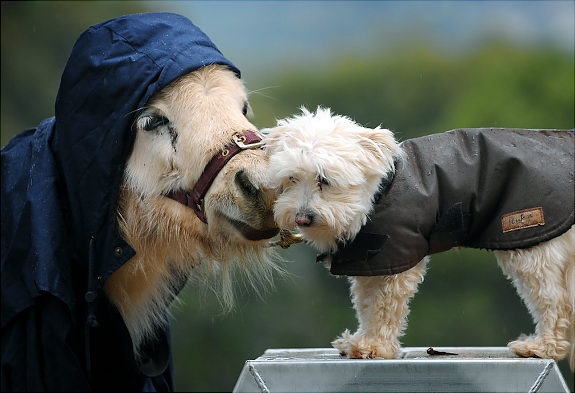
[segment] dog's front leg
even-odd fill
[[[395,275],[364,277],[350,277],[352,302],[356,313],[359,325],[356,333],[352,334],[347,330],[331,344],[343,354],[351,358],[395,358],[400,348],[399,338],[402,336],[407,325],[407,316],[409,312],[409,301],[417,291],[418,286],[423,280],[428,259],[426,256],[418,265],[407,271]]]

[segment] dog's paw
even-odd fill
[[[341,355],[356,359],[384,358],[391,359],[395,358],[400,348],[399,342],[397,341],[383,343],[379,341],[365,337],[359,333],[351,334],[349,330],[345,330],[340,337],[337,338],[331,343],[334,348],[338,349]]]
[[[508,343],[508,347],[512,349],[518,356],[525,357],[535,357],[547,359],[561,360],[565,357],[569,349],[569,342],[566,340],[544,340],[538,336],[530,336],[522,335],[516,340]]]

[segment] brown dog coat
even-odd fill
[[[336,275],[365,276],[400,273],[414,266],[427,255],[459,247],[505,250],[530,247],[559,236],[573,226],[575,205],[574,198],[574,130],[543,130],[479,128],[475,129],[459,129],[404,141],[401,145],[406,155],[404,159],[398,160],[393,178],[382,183],[382,190],[366,223],[352,242],[340,247],[332,257],[331,272]]]

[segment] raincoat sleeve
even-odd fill
[[[70,346],[70,342],[78,339],[72,335],[70,316],[66,305],[54,296],[41,296],[33,306],[18,314],[8,325],[3,328],[1,345],[2,363],[1,391],[90,391],[90,386],[80,360]]]

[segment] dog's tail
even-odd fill
[[[569,332],[568,330],[570,345],[569,363],[571,370],[575,371],[575,225],[567,232],[568,252],[568,258],[571,258],[567,262],[566,272],[565,272],[567,288],[569,292],[569,298],[571,309],[571,314]]]
[[[571,319],[569,329],[569,340],[571,344],[569,358],[569,363],[571,370],[575,371],[575,261],[571,261],[567,266],[566,273],[567,289],[568,287],[570,292],[569,294],[570,298],[571,310]]]

